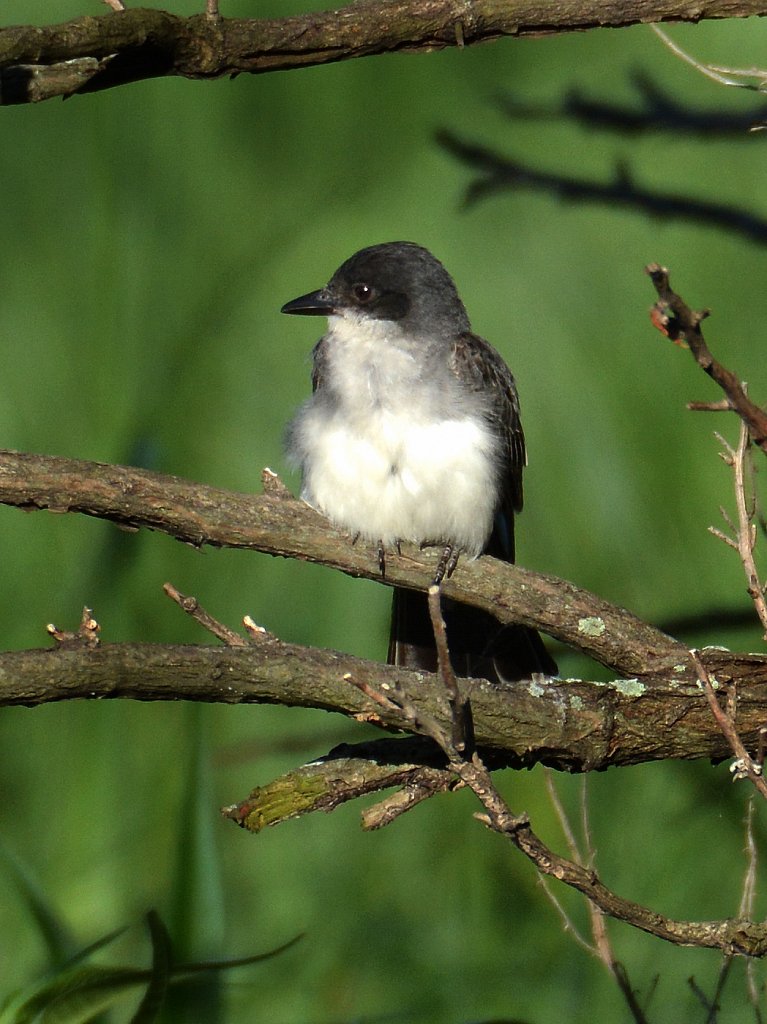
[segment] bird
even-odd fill
[[[513,563],[515,518],[523,504],[522,477],[527,458],[516,383],[501,355],[474,332],[454,281],[441,262],[425,248],[413,242],[395,241],[365,247],[344,261],[325,286],[283,304],[281,313],[327,317],[327,331],[312,350],[312,392],[288,425],[285,442],[288,462],[301,473],[301,497],[344,531],[378,545],[384,572],[384,551],[405,542],[445,548],[438,573],[451,571],[459,555],[472,560],[485,553]],[[537,674],[555,675],[558,670],[536,630],[519,625],[503,625],[485,611],[446,600],[442,603],[451,660],[455,673],[505,685]],[[437,670],[436,648],[425,593],[394,587],[388,661],[393,664],[430,671]]]

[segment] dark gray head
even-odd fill
[[[283,313],[330,316],[352,312],[378,320],[396,322],[402,330],[419,334],[455,335],[470,329],[468,316],[452,279],[443,266],[428,250],[413,243],[400,241],[380,244],[363,249],[353,255],[337,270],[326,287],[289,302],[282,307]]]

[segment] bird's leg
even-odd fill
[[[385,549],[383,541],[379,539],[378,544],[378,560],[379,570],[382,577],[385,577],[386,560],[385,555]]]
[[[436,570],[433,583],[438,586],[444,578],[450,578],[456,567],[460,554],[460,550],[456,548],[451,544],[447,544],[444,548]]]

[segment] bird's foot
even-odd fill
[[[459,559],[460,551],[451,544],[447,544],[444,548],[436,569],[433,581],[433,585],[440,585],[444,578],[450,578],[455,569]]]

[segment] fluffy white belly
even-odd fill
[[[497,482],[497,443],[493,434],[477,419],[449,419],[414,425],[412,414],[377,411],[351,425],[340,417],[312,422],[311,412],[303,423],[304,461],[303,497],[339,525],[372,541],[452,542],[473,558],[480,553],[492,529]]]

